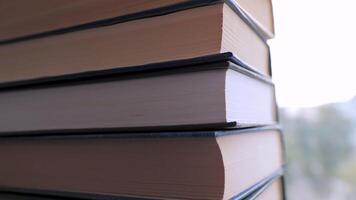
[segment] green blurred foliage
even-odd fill
[[[348,177],[351,175],[356,178],[356,170],[350,170],[356,168],[350,167],[348,174],[343,174],[339,171],[345,163],[349,159],[352,154],[353,143],[352,142],[352,120],[347,116],[333,104],[331,104],[311,109],[302,109],[292,114],[282,108],[280,111],[280,119],[285,134],[288,168],[287,181],[290,182],[302,175],[307,178],[313,187],[321,194],[327,194],[330,189],[330,180],[337,178]]]

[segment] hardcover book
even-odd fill
[[[8,89],[4,88],[0,91],[0,134],[25,134],[29,133],[46,134],[55,132],[60,133],[110,131],[165,130],[192,130],[212,128],[222,128],[249,127],[276,123],[275,112],[274,86],[269,79],[235,64],[231,61],[221,61],[221,62],[174,68],[167,70],[158,69],[154,71],[142,73],[130,73],[106,77],[79,81],[68,81],[45,85],[22,86]]]
[[[216,3],[211,5],[182,10],[158,16],[140,19],[97,28],[78,31],[15,43],[0,45],[0,84],[4,83],[58,76],[119,68],[126,68],[141,65],[193,58],[228,52],[232,53],[241,64],[254,69],[264,75],[270,74],[269,65],[269,48],[265,42],[236,12],[230,5],[223,3]]]
[[[69,0],[34,0],[30,1],[14,0],[2,0],[0,10],[1,21],[0,26],[0,43],[6,43],[26,40],[28,39],[92,28],[127,21],[159,15],[166,13],[207,5],[224,2],[231,4],[236,7],[238,12],[246,18],[251,25],[263,35],[268,38],[273,37],[274,32],[273,23],[272,5],[270,0],[194,0],[119,0],[106,0],[102,1],[90,0],[79,0],[75,1]]]
[[[0,171],[0,190],[6,192],[21,192],[48,194],[75,197],[91,197],[99,199],[107,199],[111,197],[128,197],[162,199],[240,199],[247,196],[272,176],[279,172],[283,164],[283,156],[282,143],[279,131],[270,127],[257,129],[217,131],[141,133],[135,134],[107,134],[67,136],[2,137],[0,143],[0,158],[1,162]]]

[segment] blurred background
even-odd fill
[[[276,35],[275,39],[270,41],[272,56],[273,79],[276,85],[277,99],[280,109],[280,118],[285,134],[288,163],[287,178],[287,195],[289,200],[301,199],[306,200],[315,200],[319,199],[326,200],[347,200],[356,198],[356,22],[356,0],[273,0]]]

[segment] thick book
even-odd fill
[[[110,131],[165,130],[176,130],[218,128],[249,127],[263,125],[274,124],[276,120],[274,86],[268,78],[252,72],[229,61],[221,61],[221,62],[168,69],[169,67],[161,66],[167,70],[158,69],[154,71],[142,73],[131,73],[92,79],[60,82],[47,85],[42,84],[29,86],[22,86],[9,89],[3,88],[0,92],[0,134],[4,135],[27,134],[46,134],[56,132],[60,133]]]
[[[212,5],[183,10],[159,16],[140,19],[103,27],[64,34],[0,46],[0,84],[25,80],[31,80],[46,77],[53,77],[71,74],[78,74],[91,71],[97,71],[118,68],[126,68],[134,66],[178,60],[187,59],[221,53],[230,52],[242,63],[266,75],[270,74],[269,47],[240,16],[227,4],[220,3]]]
[[[0,192],[18,192],[98,199],[113,199],[117,197],[126,197],[162,199],[242,199],[251,193],[270,177],[278,173],[283,166],[283,157],[282,142],[280,132],[272,127],[265,127],[261,128],[221,131],[217,131],[140,133],[134,134],[109,134],[63,136],[59,135],[45,136],[2,137],[0,141],[0,177]]]
[[[89,0],[81,0],[77,1],[67,0],[53,0],[55,1],[41,0],[26,1],[20,0],[1,0],[0,13],[1,18],[0,27],[0,43],[7,43],[20,41],[57,34],[98,27],[131,20],[153,16],[175,11],[222,2],[221,0],[195,0],[191,1],[187,0],[119,0],[107,0],[103,1]],[[246,19],[254,27],[266,38],[272,38],[274,31],[273,24],[272,5],[270,0],[226,0],[226,2],[233,5]]]

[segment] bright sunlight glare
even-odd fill
[[[273,78],[276,85],[276,94],[279,105],[283,107],[304,107],[315,106],[332,102],[345,101],[356,95],[356,10],[356,0],[273,0],[276,37],[270,41],[272,58]]]

